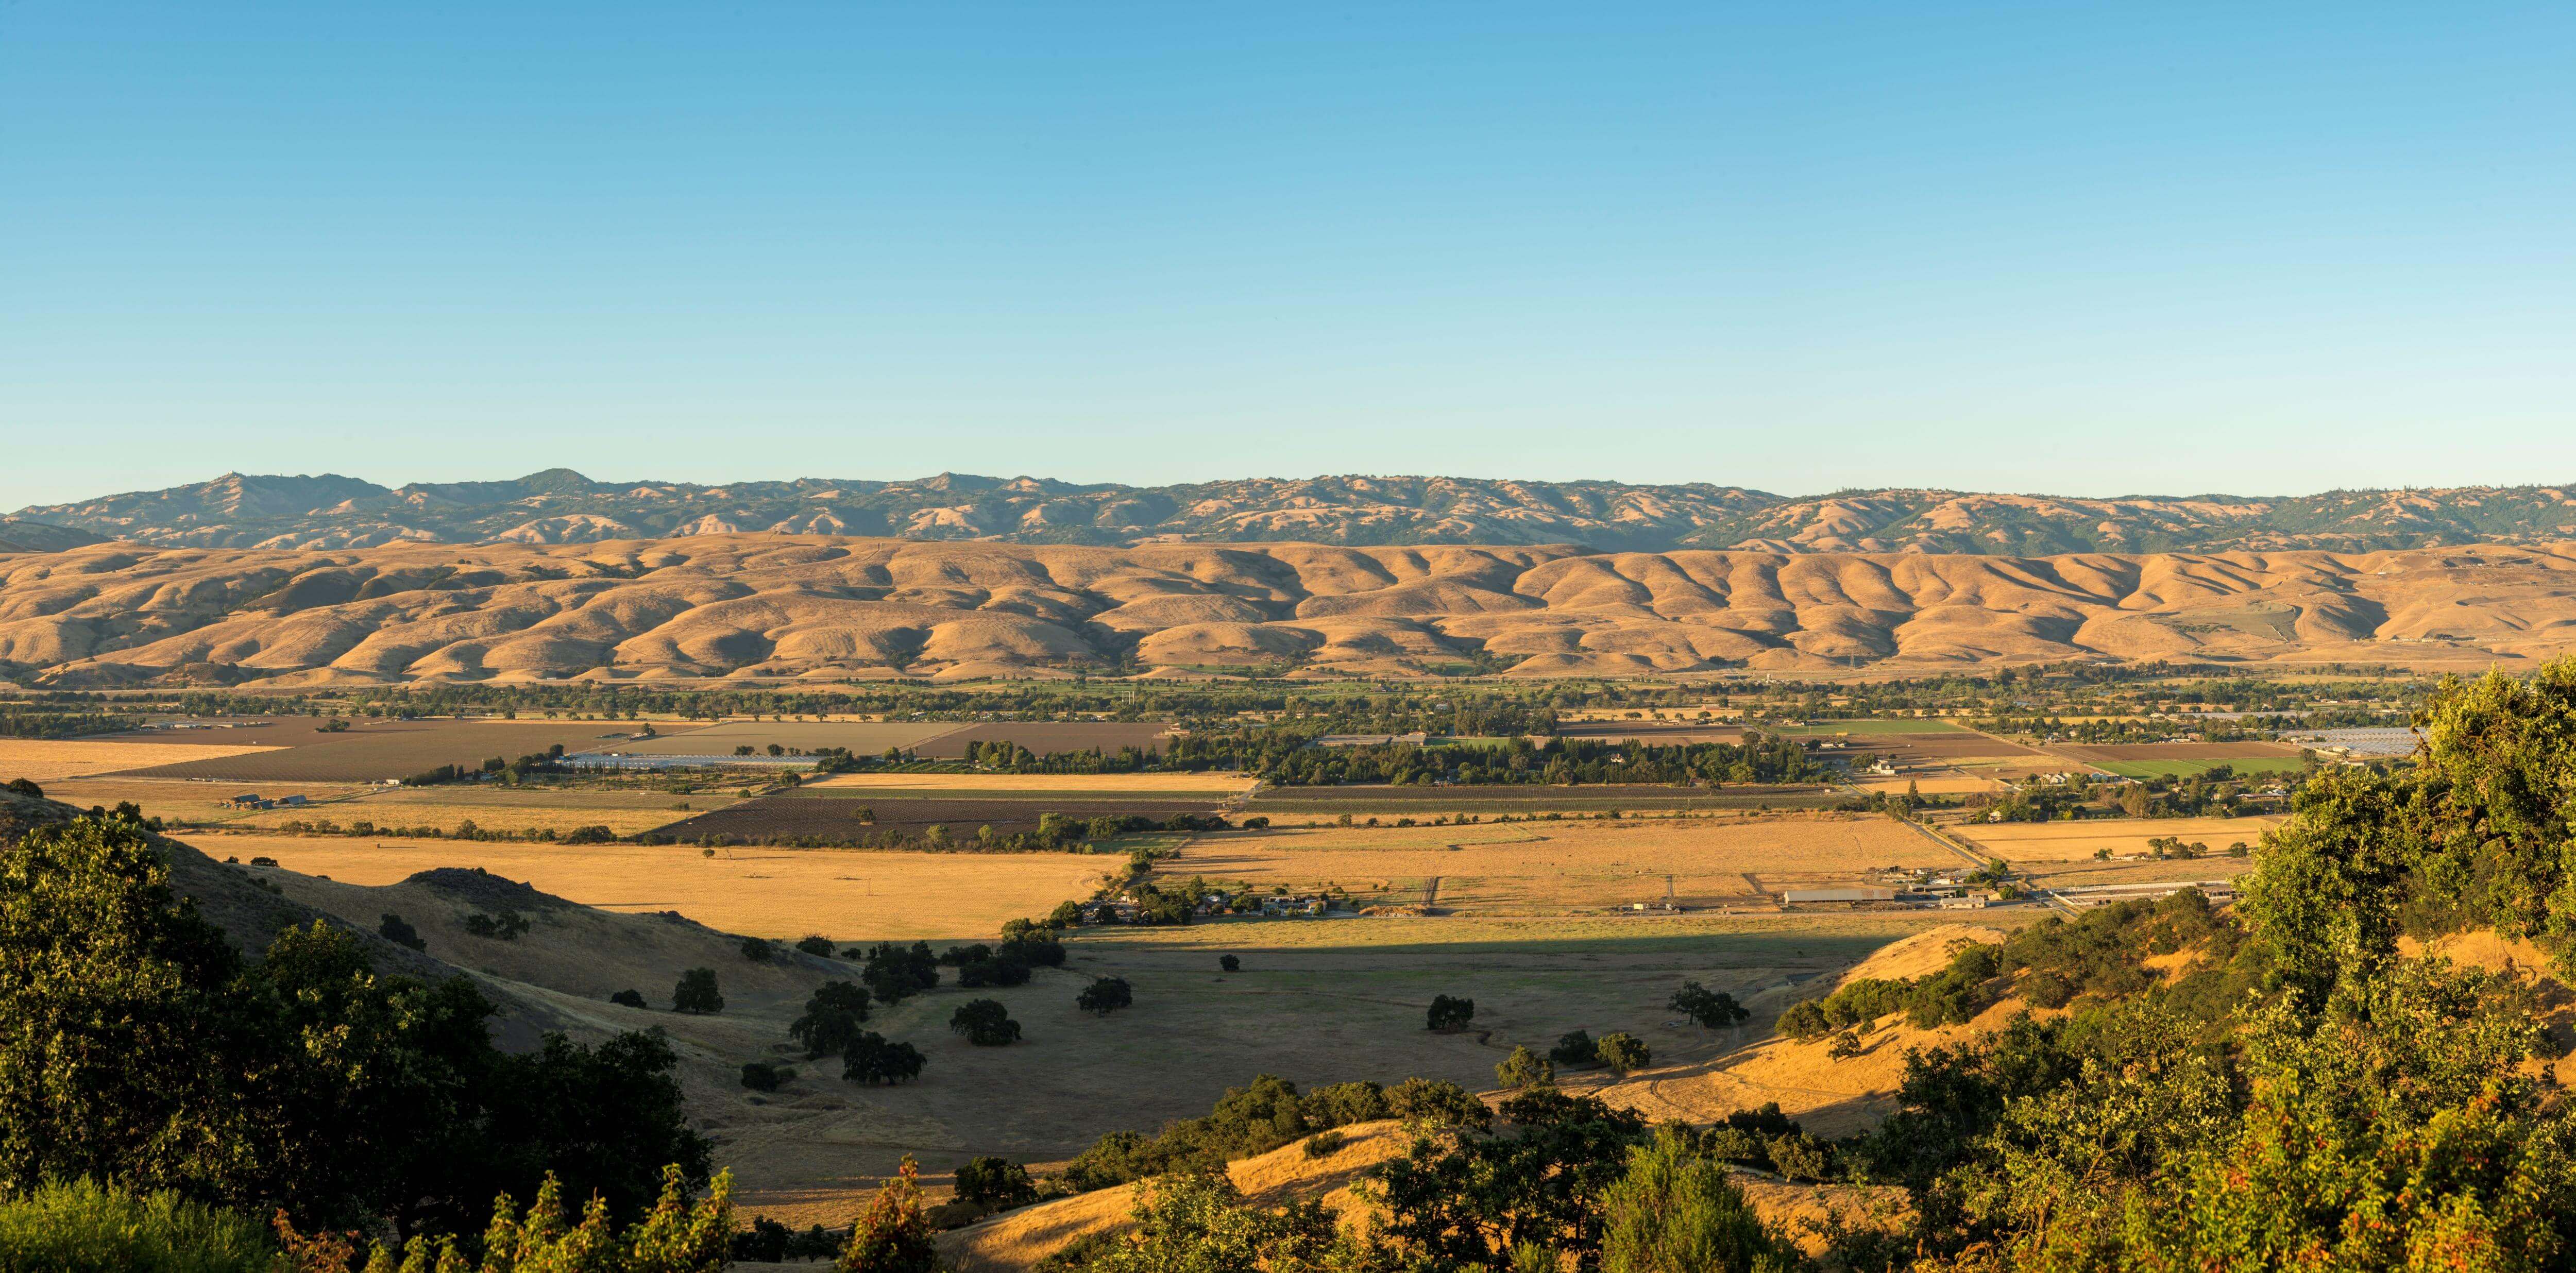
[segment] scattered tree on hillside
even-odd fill
[[[427,943],[419,934],[416,928],[394,913],[383,913],[380,917],[379,935],[389,941],[417,951],[425,951]]]
[[[1750,1018],[1751,1013],[1737,1002],[1731,994],[1709,991],[1696,981],[1685,981],[1668,1003],[1668,1009],[1682,1013],[1696,1024],[1706,1028],[1727,1028],[1737,1025]]]
[[[1596,1046],[1596,1057],[1601,1064],[1617,1074],[1624,1075],[1647,1067],[1651,1062],[1650,1050],[1644,1042],[1625,1032],[1615,1032],[1601,1037]]]
[[[529,930],[530,923],[515,910],[503,910],[496,915],[479,913],[467,915],[461,925],[467,933],[474,936],[505,941],[514,941]]]
[[[868,1019],[869,992],[849,981],[831,981],[818,986],[811,994],[801,1014],[789,1027],[790,1036],[804,1046],[810,1059],[841,1053],[862,1033],[860,1025]]]
[[[974,1046],[1004,1046],[1021,1039],[1021,1027],[1010,1018],[1006,1006],[994,999],[974,999],[956,1009],[949,1024],[950,1031],[963,1035]]]
[[[1115,977],[1099,978],[1077,995],[1077,1008],[1104,1017],[1115,1011],[1132,1005],[1132,989],[1126,979]]]
[[[891,1004],[935,987],[939,982],[938,961],[927,942],[917,942],[908,948],[881,942],[867,952],[861,978],[862,982],[878,1000]]]
[[[1388,1112],[1409,1121],[1439,1127],[1481,1128],[1491,1123],[1492,1112],[1483,1102],[1454,1082],[1417,1077],[1406,1080],[1387,1093]]]
[[[1597,1045],[1586,1030],[1577,1029],[1562,1036],[1549,1052],[1549,1060],[1556,1066],[1562,1068],[1589,1068],[1598,1064]]]
[[[1497,1081],[1504,1086],[1516,1089],[1552,1085],[1554,1081],[1554,1066],[1525,1046],[1516,1046],[1510,1055],[1496,1066]]]
[[[770,942],[759,937],[746,937],[741,941],[740,950],[744,958],[753,963],[768,963],[772,961],[774,952]]]
[[[608,998],[611,1003],[637,1009],[645,1009],[649,1005],[639,990],[625,989],[614,993]]]
[[[875,1086],[902,1083],[918,1077],[926,1058],[909,1042],[890,1041],[873,1031],[863,1031],[845,1048],[844,1080]]]
[[[712,968],[696,968],[684,971],[673,992],[674,1011],[695,1015],[722,1013],[724,1000],[719,992],[716,974]]]
[[[1436,996],[1426,1013],[1427,1028],[1435,1032],[1454,1032],[1465,1029],[1474,1016],[1475,1006],[1472,1000],[1443,994]]]
[[[991,1156],[978,1156],[958,1168],[955,1174],[955,1196],[975,1205],[999,1209],[1023,1205],[1036,1199],[1036,1188],[1026,1167],[1003,1158]]]
[[[830,938],[819,935],[809,935],[795,942],[795,948],[804,953],[828,958],[834,955],[835,945]]]
[[[1220,957],[1220,970],[1227,973],[1234,973],[1241,970],[1241,961],[1238,956],[1231,954],[1225,954]]]

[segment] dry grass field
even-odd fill
[[[1684,906],[1760,904],[1780,888],[1853,880],[1884,866],[1952,866],[1958,859],[1903,825],[1876,815],[1788,815],[1754,818],[1732,816],[1487,824],[1448,827],[1291,829],[1201,836],[1159,869],[1163,876],[1247,883],[1259,890],[1337,888],[1361,904],[1426,905],[1447,913],[1544,914],[1605,909],[1664,899],[1669,878],[1672,896]]]
[[[2233,841],[2258,844],[2262,835],[2285,820],[2277,817],[2249,816],[2236,818],[2092,819],[2070,822],[2020,823],[1967,823],[1943,828],[2011,864],[2090,860],[2098,850],[2108,849],[2115,857],[2148,853],[2148,840],[2167,836],[2206,844],[2222,854]]]
[[[54,779],[109,773],[149,766],[235,762],[280,750],[266,747],[149,742],[123,742],[0,738],[0,782],[22,777],[39,783]]]
[[[1739,1031],[1706,1031],[1674,1019],[1664,1002],[1685,978],[1770,1006],[1936,920],[1918,913],[1595,916],[1544,919],[1360,917],[1320,921],[1222,921],[1177,928],[1080,930],[1069,937],[1070,964],[1018,987],[970,992],[1001,999],[1026,1033],[1012,1048],[971,1048],[944,1027],[968,992],[949,985],[873,1014],[870,1027],[923,1048],[930,1064],[919,1082],[885,1090],[855,1087],[792,1051],[785,1029],[812,982],[851,975],[846,965],[793,955],[759,966],[743,960],[721,933],[635,914],[545,910],[515,943],[469,937],[460,921],[479,906],[415,883],[367,887],[434,865],[478,865],[557,895],[629,911],[675,910],[721,930],[787,937],[818,929],[847,943],[875,936],[989,938],[1001,922],[1085,890],[1104,859],[743,851],[709,860],[688,849],[581,849],[457,843],[397,844],[212,835],[190,839],[217,854],[265,852],[328,881],[271,870],[289,894],[367,926],[390,910],[418,925],[436,955],[482,971],[580,1037],[651,1025],[667,1028],[679,1050],[693,1120],[719,1139],[718,1158],[737,1172],[741,1208],[798,1223],[844,1223],[903,1155],[917,1155],[934,1179],[978,1153],[1057,1164],[1109,1130],[1146,1130],[1204,1112],[1226,1088],[1270,1072],[1304,1085],[1363,1078],[1392,1083],[1418,1073],[1482,1088],[1513,1044],[1546,1045],[1568,1029],[1627,1030],[1647,1040],[1662,1067],[1703,1064],[1758,1035],[1770,1012]],[[661,1006],[681,968],[715,966],[728,1004],[720,1016],[688,1017],[603,1003],[610,990],[632,986]],[[1076,1010],[1072,999],[1089,977],[1116,974],[1135,985],[1136,1006],[1104,1020]],[[1478,1004],[1474,1030],[1436,1035],[1422,1028],[1422,1011],[1435,994],[1466,995]],[[734,1081],[744,1059],[782,1059],[800,1071],[782,1092],[754,1096]],[[836,906],[833,890],[850,890],[864,866],[875,887]],[[1220,972],[1220,954],[1242,958],[1240,973]]]
[[[182,833],[177,837],[216,858],[274,857],[282,869],[358,885],[384,885],[435,867],[478,867],[585,905],[622,913],[672,911],[727,932],[787,939],[818,932],[841,941],[924,938],[989,939],[1008,919],[1041,917],[1062,901],[1088,896],[1115,859],[1075,854],[976,855],[854,851],[731,849],[708,858],[692,847],[616,845],[565,846],[523,843]]]
[[[1869,1036],[1861,1056],[1837,1060],[1829,1055],[1830,1042],[1748,1037],[1749,1046],[1717,1058],[1674,1057],[1675,1065],[1659,1054],[1657,1067],[1595,1088],[1596,1095],[1659,1120],[1713,1121],[1732,1111],[1775,1102],[1817,1136],[1839,1136],[1856,1131],[1895,1109],[1909,1049],[1961,1043],[1987,1035],[2024,1006],[2008,1000],[1966,1025],[1917,1030],[1897,1017]],[[1836,985],[1863,978],[1908,979],[1940,970],[1962,943],[2002,941],[2006,933],[1994,925],[1930,925],[1829,978],[1788,991],[1765,994],[1756,1007],[1771,1017],[1794,1002],[1827,993]]]

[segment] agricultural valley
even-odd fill
[[[1443,1270],[1521,1267],[1502,1244],[1471,1251],[1418,1173],[1482,1170],[1543,1143],[1605,1189],[1653,1153],[1688,1153],[1774,1268],[1971,1270],[1994,1244],[2064,1242],[2261,1133],[2263,1088],[2200,1067],[2247,1067],[2334,1026],[2300,1014],[2409,986],[2461,1014],[2384,1033],[2382,1050],[2486,1020],[2527,1085],[2479,1097],[2556,1128],[2556,1077],[2576,1070],[2556,924],[2455,884],[2520,871],[2564,835],[2563,803],[2499,859],[2435,868],[2455,805],[2395,803],[2394,791],[2564,764],[2576,641],[2576,549],[2565,543],[2055,555],[1438,545],[951,542],[710,528],[702,534],[525,542],[233,546],[218,535],[0,549],[0,829],[31,886],[120,890],[155,924],[196,924],[151,891],[164,879],[258,983],[353,959],[369,994],[472,994],[488,1011],[462,1074],[544,1065],[569,1102],[620,1093],[609,1148],[505,1116],[506,1087],[455,1118],[518,1191],[547,1171],[592,1181],[624,1224],[671,1160],[702,1213],[725,1181],[720,1256],[742,1269],[813,1267],[895,1230],[958,1273],[1123,1269],[1166,1243],[1184,1205],[1256,1232],[1283,1273],[1364,1273],[1445,1248]],[[1957,1210],[2072,1134],[1997,1130],[2125,1082],[2209,1112],[2156,1166],[2053,1194],[2077,1220]],[[2455,1170],[2454,1193],[2530,1176],[2558,1142],[2534,1139]],[[1594,1268],[1618,1237],[1571,1220],[1547,1229],[1561,1269]],[[2339,845],[2393,828],[2413,864],[2365,881]],[[2477,1084],[2408,1052],[2366,1063],[2423,1070],[2430,1119]],[[1505,1190],[1475,1203],[1505,1217],[1556,1204]],[[2366,1139],[2375,1122],[2331,1111],[2302,1116]],[[340,1216],[393,1205],[344,1183]],[[2513,1034],[2482,1013],[2546,1005]]]

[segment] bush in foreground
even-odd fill
[[[87,1181],[46,1185],[0,1203],[0,1273],[273,1273],[279,1256],[263,1225],[240,1214],[187,1202],[169,1191],[142,1196],[110,1191]]]

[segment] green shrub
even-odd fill
[[[1651,1064],[1650,1050],[1644,1042],[1625,1032],[1618,1032],[1603,1036],[1596,1046],[1596,1057],[1601,1064],[1615,1073],[1622,1075],[1644,1068]]]
[[[0,1273],[278,1273],[281,1269],[277,1249],[260,1223],[242,1215],[187,1202],[168,1192],[140,1196],[107,1190],[91,1181],[46,1186],[0,1202]]]

